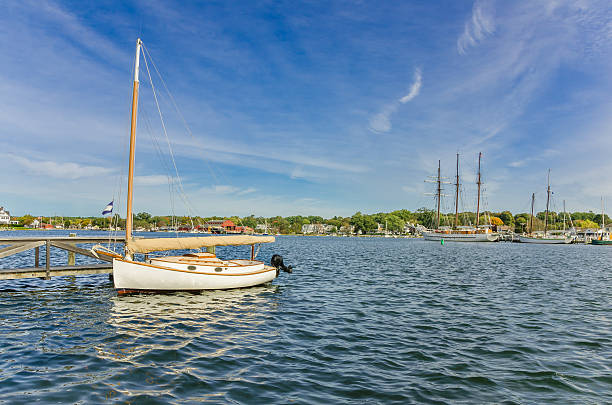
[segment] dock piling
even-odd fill
[[[49,239],[47,239],[46,242],[46,261],[45,265],[46,269],[46,275],[45,279],[48,280],[50,279],[50,249],[51,243]]]

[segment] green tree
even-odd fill
[[[134,219],[144,221],[148,223],[151,222],[152,217],[151,214],[150,214],[146,212],[141,212],[137,214]]]
[[[403,219],[396,215],[390,214],[391,215],[387,215],[386,220],[387,229],[390,231],[395,232],[403,232],[405,224],[405,222]]]
[[[507,211],[504,211],[497,215],[503,222],[506,225],[513,227],[515,222],[511,212]]]
[[[432,210],[431,210],[424,207],[418,209],[416,213],[417,221],[420,224],[427,227],[431,227],[435,225],[435,220],[436,212]]]

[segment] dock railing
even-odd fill
[[[8,269],[0,267],[0,280],[5,280],[25,278],[36,278],[49,279],[54,276],[78,275],[112,273],[112,258],[101,255],[97,257],[89,250],[76,245],[81,244],[108,244],[109,238],[78,236],[72,236],[34,237],[0,238],[0,259],[15,255],[29,250],[34,249],[34,267]],[[66,266],[51,266],[51,247],[68,252]],[[75,253],[98,260],[104,263],[96,263],[80,265],[76,265]],[[40,267],[40,249],[43,245],[45,249],[45,258],[44,267]],[[125,237],[112,238],[111,243],[125,243]]]

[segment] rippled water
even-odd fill
[[[292,275],[283,274],[270,285],[250,289],[186,294],[117,296],[106,275],[0,282],[0,403],[7,403],[228,403],[282,404],[293,403],[604,403],[612,401],[612,279],[610,267],[612,247],[576,245],[556,246],[501,243],[467,244],[439,243],[405,239],[311,237],[278,237],[276,244],[263,247],[259,257],[267,259],[275,252],[297,267]],[[236,253],[230,249],[218,250],[218,256]],[[23,266],[31,266],[31,257],[24,258]],[[1,259],[0,267],[8,267],[6,259]]]

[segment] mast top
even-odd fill
[[[137,40],[136,55],[135,59],[134,78],[134,82],[139,82],[139,66],[140,54],[140,50],[142,43],[141,39],[139,37]]]

